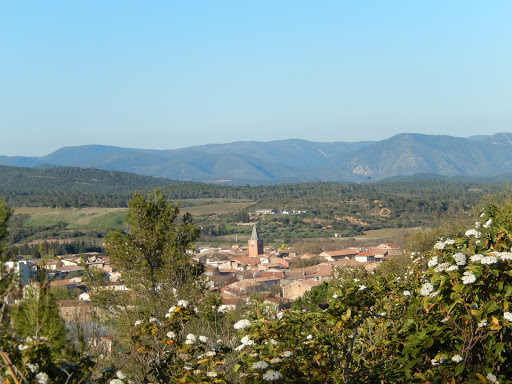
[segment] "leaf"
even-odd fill
[[[504,349],[504,343],[502,342],[498,342],[500,343],[496,343],[496,345],[494,347],[495,353],[497,354],[501,353]]]
[[[491,322],[494,324],[499,325],[499,322],[497,318],[493,316],[491,319]]]
[[[456,292],[461,292],[462,290],[465,286],[464,284],[457,284],[452,287],[452,290]]]
[[[458,364],[455,370],[454,375],[457,376],[461,374],[464,370],[465,368],[465,364],[463,363],[459,364]]]
[[[481,383],[486,384],[487,384],[487,381],[485,377],[479,373],[475,373],[476,377],[478,378]]]
[[[241,367],[241,365],[237,363],[236,365],[235,363],[233,370],[234,368],[234,372],[238,372],[238,371]]]
[[[198,361],[198,364],[201,364],[210,360],[207,358],[204,359],[202,359]]]

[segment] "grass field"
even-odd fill
[[[14,214],[22,214],[31,216],[23,223],[23,227],[45,227],[55,225],[61,222],[66,223],[68,229],[102,229],[121,228],[126,214],[126,209],[122,208],[84,208],[80,209],[74,208],[44,208],[38,207],[36,208],[16,208]]]
[[[108,230],[114,228],[122,228],[123,223],[127,212],[127,208],[56,208],[34,207],[15,208],[14,215],[30,215],[23,223],[23,226],[31,228],[52,226],[62,222],[66,223],[68,229],[89,229]],[[222,198],[218,202],[211,199],[198,199],[193,202],[194,206],[183,207],[180,209],[181,213],[189,212],[193,215],[220,214],[235,212],[254,203],[248,201],[238,202],[225,202]]]
[[[213,204],[207,204],[181,208],[181,212],[189,212],[193,215],[218,214],[225,214],[229,213],[236,212],[249,206],[255,203],[253,202],[249,202],[233,202],[225,203],[221,202]]]

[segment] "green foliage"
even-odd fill
[[[189,298],[200,291],[200,283],[199,278],[202,272],[202,265],[190,262],[190,256],[188,252],[193,250],[193,241],[198,237],[198,230],[192,223],[191,215],[185,214],[178,223],[179,206],[166,202],[159,191],[157,190],[146,198],[136,192],[130,202],[126,222],[128,229],[127,234],[117,230],[108,234],[105,243],[105,249],[111,261],[121,273],[123,282],[138,295],[138,305],[151,303],[152,311],[159,311],[168,307],[180,297],[186,294]]]
[[[9,261],[10,257],[4,253],[5,242],[8,235],[7,229],[7,225],[9,220],[12,215],[12,209],[7,206],[5,201],[3,198],[0,202],[0,301],[0,307],[1,305],[0,314],[0,322],[2,318],[5,306],[4,305],[5,296],[9,293],[9,291],[12,286],[12,274],[6,271],[5,266],[5,262]]]
[[[304,294],[303,296],[298,298],[293,302],[292,307],[293,310],[321,311],[322,309],[319,305],[324,305],[328,300],[329,285],[327,282],[323,282],[323,283],[314,287],[309,291]]]
[[[19,305],[19,307],[13,309],[12,320],[14,328],[17,334],[22,337],[43,337],[47,339],[56,354],[60,355],[61,350],[64,345],[65,334],[64,321],[60,318],[56,299],[50,291],[48,287],[37,287],[27,286],[24,299]]]
[[[292,260],[290,264],[290,268],[305,268],[311,266],[317,265],[323,262],[325,262],[325,258],[321,256],[313,256],[315,257],[297,258],[293,260]]]

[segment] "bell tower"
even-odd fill
[[[261,239],[258,231],[256,225],[254,225],[252,230],[252,234],[250,239],[248,240],[249,256],[250,257],[254,256],[263,255],[264,253],[263,244],[263,240]]]

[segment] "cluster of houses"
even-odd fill
[[[334,268],[364,266],[370,273],[375,269],[378,263],[391,256],[400,255],[402,251],[390,243],[384,243],[374,247],[357,247],[335,251],[323,252],[318,255],[296,255],[295,253],[281,252],[265,247],[255,225],[247,247],[236,246],[229,248],[200,248],[193,259],[206,265],[206,276],[209,282],[211,290],[219,292],[223,299],[224,305],[223,309],[230,309],[238,307],[248,301],[251,294],[256,293],[267,297],[266,301],[284,305],[293,301],[324,281],[329,281]],[[320,257],[325,259],[319,264],[303,268],[291,268],[292,263],[295,258],[317,258]]]
[[[369,271],[374,270],[378,262],[382,261],[391,256],[400,254],[400,250],[392,244],[384,243],[374,247],[357,247],[333,251],[323,252],[318,255],[298,255],[292,252],[281,252],[265,246],[255,225],[247,246],[235,246],[227,248],[198,248],[192,259],[205,265],[205,277],[211,290],[219,292],[223,299],[222,311],[233,309],[246,304],[252,294],[259,294],[274,304],[285,306],[323,282],[330,280],[333,270],[339,267],[362,266]],[[76,309],[84,307],[85,302],[90,301],[90,293],[87,286],[83,281],[83,274],[86,268],[95,268],[103,272],[108,282],[106,289],[124,291],[128,290],[121,282],[121,276],[115,266],[111,264],[107,256],[93,252],[84,254],[60,257],[50,261],[36,260],[22,260],[7,263],[7,267],[16,271],[19,277],[19,283],[22,288],[29,286],[34,283],[38,270],[45,269],[51,287],[63,287],[74,293],[78,300],[74,304],[67,300],[61,303],[61,313],[65,318]],[[296,258],[313,258],[318,262],[319,257],[324,259],[318,264],[303,268],[290,268]]]

